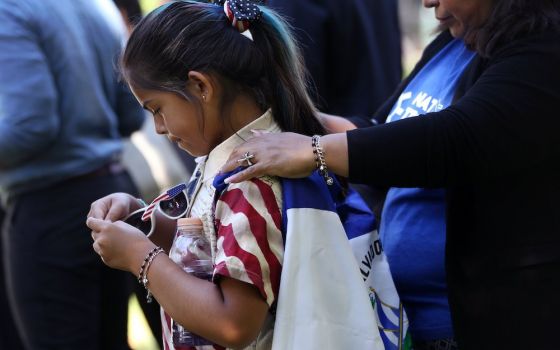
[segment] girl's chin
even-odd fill
[[[190,155],[194,157],[199,157],[204,156],[208,154],[208,152],[201,151],[194,148],[190,145],[180,141],[181,142],[177,142],[177,146],[182,150],[186,152]]]

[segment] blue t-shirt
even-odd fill
[[[394,280],[409,318],[411,334],[415,340],[427,340],[453,337],[453,333],[447,296],[444,261],[445,239],[445,202],[443,189],[404,188],[390,188],[384,206],[380,229],[381,239],[390,264]],[[474,52],[468,50],[462,40],[455,39],[435,56],[428,63],[409,84],[399,98],[388,117],[387,122],[391,122],[442,110],[451,104],[458,80],[462,73],[474,56]]]

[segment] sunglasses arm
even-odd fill
[[[157,210],[154,211],[155,219],[155,225],[154,232],[149,237],[152,242],[157,245],[163,248],[168,253],[170,249],[175,235],[176,229],[176,225],[177,219],[171,219],[162,214]]]

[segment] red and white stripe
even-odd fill
[[[280,282],[283,254],[283,243],[281,231],[281,204],[276,199],[281,197],[275,193],[270,185],[259,179],[255,179],[238,184],[233,184],[229,186],[226,192],[221,195],[217,203],[215,211],[217,239],[217,248],[214,274],[231,277],[256,286],[270,306],[276,299]]]
[[[284,252],[284,246],[281,230],[282,221],[281,212],[281,190],[279,184],[271,185],[258,178],[238,184],[231,184],[217,201],[215,210],[217,245],[214,274],[233,278],[256,286],[264,299],[270,305],[277,299]],[[171,318],[162,309],[163,342],[164,350],[195,350],[195,348],[177,348],[173,346],[171,324]],[[222,346],[214,345],[214,350],[226,350]]]
[[[166,200],[170,198],[169,194],[166,192],[161,194],[152,201],[148,206],[144,212],[141,218],[144,221],[148,221],[150,218],[158,203],[159,202],[163,200]]]

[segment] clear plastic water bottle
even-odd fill
[[[170,258],[181,267],[184,271],[201,279],[211,280],[213,271],[213,267],[211,255],[211,247],[209,242],[204,235],[202,223],[199,218],[182,218],[177,221],[177,231],[176,236],[169,254]],[[176,346],[191,346],[212,345],[210,341],[184,329],[180,324],[172,320],[172,330],[173,344]]]

